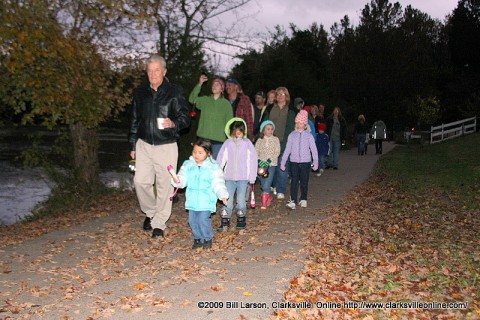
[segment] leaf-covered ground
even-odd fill
[[[140,230],[143,220],[133,192],[131,197],[127,195],[113,195],[98,202],[96,206],[80,210],[68,212],[68,216],[46,217],[23,225],[7,227],[3,229],[19,243],[28,237],[17,236],[12,230],[33,237],[45,232],[69,227],[67,233],[28,243],[28,248],[21,246],[0,250],[4,254],[0,267],[0,319],[128,319],[187,318],[166,316],[165,314],[192,314],[191,319],[202,319],[207,312],[217,312],[212,319],[223,319],[222,310],[203,309],[197,308],[198,298],[202,301],[233,301],[241,299],[260,299],[260,279],[253,278],[241,282],[242,274],[257,270],[256,274],[261,274],[265,270],[281,270],[276,277],[283,289],[302,264],[297,255],[303,246],[303,242],[295,241],[290,234],[298,231],[288,229],[288,223],[283,221],[281,230],[275,231],[270,227],[291,213],[277,203],[268,212],[257,210],[250,216],[251,225],[245,230],[233,230],[215,235],[215,241],[212,250],[191,251],[191,234],[181,195],[179,203],[175,204],[165,240],[151,240],[151,233]],[[296,242],[297,252],[291,252],[278,242]],[[88,223],[76,229],[75,225],[101,216],[99,223]],[[247,247],[256,251],[268,250],[265,254],[245,254]],[[281,247],[280,254],[270,254],[272,247]],[[285,268],[290,268],[294,263],[296,268],[285,277]],[[246,312],[239,310],[232,311],[241,317]],[[42,230],[34,234],[28,232],[36,229]],[[2,233],[2,238],[6,239],[6,233]],[[281,264],[284,259],[288,265]],[[214,224],[218,223],[217,215]]]
[[[447,193],[431,190],[428,195],[417,195],[400,191],[397,185],[386,183],[377,177],[352,191],[342,204],[333,210],[333,214],[310,230],[308,237],[309,258],[306,262],[303,272],[291,281],[290,289],[283,295],[286,301],[324,302],[324,308],[277,310],[276,318],[283,319],[480,319],[480,212],[466,206],[460,206],[455,197]],[[331,303],[342,303],[350,301],[369,302],[468,303],[468,307],[441,309],[423,309],[418,304],[411,308],[402,308],[406,306],[389,304],[389,308],[356,308],[352,305],[343,305],[337,309]],[[480,201],[480,190],[474,190],[476,194],[475,201]]]
[[[18,223],[13,225],[0,227],[0,248],[10,245],[17,244],[40,236],[55,231],[60,230],[87,222],[96,219],[120,212],[124,211],[135,206],[137,202],[134,192],[128,191],[123,192],[118,192],[108,195],[100,197],[96,200],[94,205],[88,207],[72,209],[55,215],[45,216],[39,219],[25,223]]]
[[[317,308],[277,310],[273,318],[281,319],[480,319],[479,282],[480,259],[479,238],[480,217],[477,212],[465,206],[459,207],[455,197],[446,193],[432,192],[427,196],[400,192],[398,186],[386,183],[377,177],[352,190],[340,205],[323,211],[330,213],[328,217],[312,227],[307,233],[309,251],[303,272],[291,281],[290,289],[284,293],[284,301],[295,302],[308,301],[315,305],[318,301],[325,304]],[[120,193],[103,198],[90,208],[69,212],[69,216],[62,215],[7,228],[1,232],[2,245],[15,243],[88,220],[106,216],[136,205],[134,193]],[[114,308],[141,310],[147,302],[160,311],[171,307],[171,303],[162,298],[148,296],[149,286],[146,281],[137,281],[131,285],[138,294],[112,304],[108,300],[92,302],[97,308],[97,316],[104,318],[114,317]],[[375,302],[468,303],[466,308],[437,309],[403,308],[372,308],[334,307],[332,303],[340,304],[353,301]],[[183,268],[180,283],[192,277],[205,277],[211,272],[218,272],[184,257],[175,259],[165,266],[164,273],[172,265]],[[64,269],[65,278],[72,281],[72,286],[64,286],[66,301],[76,298],[83,289],[74,285],[74,281],[80,281],[82,288],[93,288],[96,284],[84,280],[81,275],[75,273],[76,267]],[[146,248],[101,247],[103,251],[90,261],[103,269],[117,267],[118,261],[107,258],[111,249],[117,254],[134,250],[150,250]],[[189,231],[187,223],[182,219],[172,225],[171,238],[188,237]],[[255,228],[251,228],[249,237],[255,238],[255,233],[267,231],[271,221],[261,219]],[[7,310],[29,310],[32,306],[15,303]],[[129,241],[110,239],[112,246],[126,246]],[[218,235],[231,238],[220,242],[229,243],[238,234]],[[210,288],[219,292],[223,290],[222,285]],[[43,296],[42,287],[37,287],[39,297]],[[179,251],[189,251],[188,247],[178,247]],[[145,263],[143,272],[150,269],[149,265]],[[125,278],[128,274],[118,274],[118,278]]]
[[[295,215],[276,202],[267,213],[252,215],[252,223],[247,230],[217,234],[213,249],[198,255],[191,252],[190,232],[181,200],[174,208],[167,239],[159,246],[152,247],[149,233],[138,232],[142,221],[134,192],[115,193],[99,199],[94,206],[74,210],[28,223],[5,227],[0,229],[0,247],[18,243],[58,230],[78,225],[90,220],[111,216],[113,221],[91,234],[75,229],[64,240],[48,242],[38,257],[9,256],[10,262],[1,263],[4,276],[12,276],[6,291],[1,292],[0,318],[9,319],[52,316],[53,310],[67,310],[71,318],[114,319],[122,310],[154,318],[173,309],[183,308],[198,312],[193,298],[164,296],[166,290],[199,285],[202,298],[214,297],[216,301],[237,290],[245,298],[258,298],[258,293],[244,285],[229,288],[229,270],[238,265],[247,271],[260,260],[267,265],[260,265],[274,273],[282,272],[278,261],[284,257],[289,263],[303,261],[295,252],[282,251],[281,256],[266,255],[250,257],[241,256],[247,246],[270,249],[280,241],[287,241],[301,229],[299,241],[308,252],[303,271],[290,281],[290,287],[283,295],[286,302],[310,302],[317,307],[301,309],[278,309],[271,317],[277,319],[480,319],[480,216],[478,210],[480,199],[478,183],[478,159],[473,155],[458,165],[475,171],[455,171],[456,180],[434,180],[433,171],[451,176],[452,168],[436,167],[434,159],[445,159],[444,154],[436,154],[406,180],[416,179],[415,189],[425,183],[421,171],[436,184],[454,186],[455,191],[442,187],[413,192],[405,190],[405,185],[390,176],[375,174],[368,181],[349,192],[339,204],[314,212],[316,223],[300,226],[300,221],[286,218]],[[24,272],[41,274],[45,277],[38,283],[23,281]],[[122,284],[127,290],[119,296],[112,293],[116,284]],[[384,306],[360,305],[356,309],[352,302],[384,303]],[[440,309],[441,304],[455,303],[457,308]],[[77,247],[87,248],[87,257],[75,251]],[[286,227],[272,234],[272,229],[279,224]],[[399,158],[398,164],[404,161],[397,152],[391,156]],[[11,264],[20,264],[22,268],[10,269]],[[432,305],[422,308],[419,303],[437,303]],[[400,168],[396,176],[406,176]],[[459,150],[451,150],[450,154],[459,155]],[[247,318],[239,311],[236,318]],[[212,278],[214,285],[204,285]],[[14,279],[15,272],[23,276]],[[127,211],[131,214],[117,214]]]

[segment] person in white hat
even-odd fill
[[[258,140],[256,141],[255,148],[257,152],[259,165],[259,170],[258,175],[260,180],[262,191],[262,202],[261,209],[266,209],[271,204],[272,198],[270,191],[277,167],[278,159],[281,150],[279,138],[274,136],[275,126],[273,122],[269,120],[261,122],[260,129],[260,135]]]

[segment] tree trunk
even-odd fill
[[[96,129],[90,129],[86,127],[81,122],[77,122],[69,126],[73,148],[73,164],[74,174],[82,190],[89,192],[95,191],[100,184],[99,175],[99,165],[98,154],[99,142]]]

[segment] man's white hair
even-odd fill
[[[150,63],[157,62],[161,62],[164,68],[167,69],[167,67],[166,60],[161,56],[157,54],[152,54],[146,61],[146,65],[147,67]]]

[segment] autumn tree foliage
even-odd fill
[[[73,150],[73,166],[75,175],[80,185],[84,186],[87,191],[95,188],[98,183],[98,140],[96,132],[99,125],[114,114],[118,112],[130,101],[129,94],[122,89],[123,83],[119,73],[114,71],[114,67],[101,53],[102,48],[98,43],[100,32],[93,32],[85,26],[94,27],[93,21],[104,18],[97,11],[85,8],[76,8],[83,11],[83,17],[71,15],[61,11],[58,2],[27,1],[5,1],[0,12],[0,52],[2,61],[0,75],[0,98],[5,108],[11,109],[21,117],[21,124],[40,124],[50,129],[67,126],[70,133]],[[61,24],[61,20],[76,17],[69,29]]]

